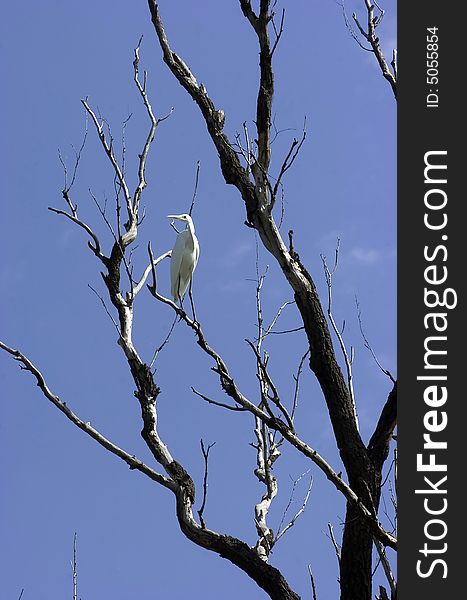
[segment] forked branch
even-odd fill
[[[385,13],[375,0],[364,0],[367,12],[367,22],[366,29],[363,27],[355,12],[351,15],[362,37],[369,43],[371,50],[375,56],[384,78],[389,82],[395,98],[397,100],[397,51],[393,50],[392,60],[390,64],[392,69],[389,66],[380,45],[380,41],[376,32],[383,19]],[[345,6],[342,4],[345,20],[353,36],[362,47],[367,50],[359,41],[356,35],[349,26],[345,12]],[[378,12],[375,16],[375,8]]]

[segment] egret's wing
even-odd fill
[[[183,296],[190,282],[194,269],[196,265],[196,256],[195,251],[190,245],[186,247],[182,258],[180,266],[180,273],[179,277],[180,283],[179,288],[180,296]]]
[[[171,266],[170,270],[171,274],[171,294],[175,301],[183,294],[182,289],[181,272],[182,262],[186,251],[187,233],[186,231],[181,231],[178,235],[172,251],[171,260]]]

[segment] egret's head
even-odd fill
[[[187,214],[181,214],[179,215],[168,215],[167,218],[175,219],[183,221],[188,223],[192,221],[191,216]]]

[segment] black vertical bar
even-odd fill
[[[466,512],[465,463],[467,435],[465,430],[467,398],[464,376],[467,372],[465,281],[467,257],[467,198],[463,180],[467,174],[466,127],[466,104],[462,90],[465,85],[464,54],[463,47],[466,36],[463,3],[426,0],[422,2],[398,2],[398,276],[399,400],[398,541],[398,599],[418,598],[440,600],[463,596],[464,591]]]

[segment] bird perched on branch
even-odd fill
[[[182,299],[191,281],[193,273],[197,265],[199,254],[199,244],[195,232],[193,221],[189,214],[181,214],[179,215],[168,215],[168,218],[176,219],[185,222],[187,225],[186,229],[180,232],[177,237],[171,256],[171,293],[175,302]]]

